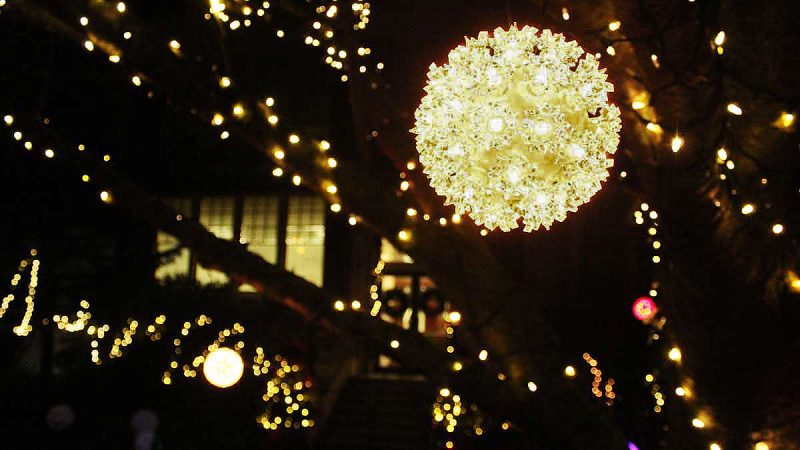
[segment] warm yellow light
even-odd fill
[[[205,358],[203,365],[203,373],[207,381],[214,386],[221,388],[227,388],[236,384],[242,378],[244,367],[243,361],[239,353],[232,349],[225,347],[220,347],[210,352]]]
[[[337,193],[338,189],[335,185],[331,184],[327,186],[326,191],[331,194],[333,194]]]
[[[89,24],[89,20],[88,18],[84,16],[79,19],[79,23],[83,26],[87,26]]]
[[[81,176],[81,178],[83,182],[89,182],[90,180],[90,176],[85,174]]]
[[[238,103],[233,106],[233,111],[232,109],[233,114],[235,117],[240,118],[244,117],[245,113],[245,109],[241,103]]]
[[[351,303],[351,308],[354,310],[360,310],[361,306],[362,306],[360,301],[356,300],[353,300]]]
[[[292,183],[297,186],[298,186],[302,183],[302,179],[301,176],[297,175],[294,175],[292,178]]]
[[[750,203],[746,203],[748,204],[743,205],[741,209],[741,213],[744,215],[749,215],[755,212],[755,206]]]
[[[682,355],[681,351],[678,347],[674,347],[669,350],[668,355],[669,359],[673,361],[677,362],[681,361],[682,357]]]
[[[270,125],[275,125],[277,124],[279,120],[278,116],[274,115],[270,115],[267,120]]]
[[[527,385],[528,389],[532,392],[536,392],[538,390],[538,386],[533,382],[531,381],[527,383]]]
[[[715,443],[713,443],[709,445],[709,450],[722,450],[722,448],[719,444]]]
[[[337,203],[333,203],[330,207],[330,210],[335,213],[339,213],[341,210],[341,204]]]
[[[762,441],[755,444],[754,449],[755,450],[768,450],[770,449],[769,445],[765,442]]]
[[[651,374],[647,374],[645,377],[646,382],[651,383],[654,381],[654,376]]]
[[[676,153],[681,150],[684,144],[684,140],[681,136],[677,135],[675,135],[672,140],[671,143],[671,147],[672,151]]]
[[[44,155],[48,158],[54,158],[55,154],[55,152],[51,149],[46,149],[44,153]]]
[[[279,167],[275,167],[277,168],[273,169],[272,173],[275,177],[279,177],[283,175],[283,169]]]
[[[219,84],[221,88],[226,88],[230,87],[232,83],[230,78],[228,77],[221,77],[219,81]]]
[[[685,388],[681,387],[677,387],[675,390],[675,394],[680,397],[684,397],[686,395],[686,391]]]
[[[180,50],[181,46],[181,44],[176,40],[172,40],[171,42],[170,40],[169,46],[173,51],[177,51]]]
[[[282,149],[278,148],[276,148],[273,152],[274,157],[279,160],[280,160],[284,159],[285,155],[285,153]]]
[[[331,144],[327,141],[326,140],[323,140],[319,142],[319,147],[321,151],[327,151],[331,148]]]
[[[507,31],[497,27],[492,33],[482,32],[451,52],[451,57],[444,66],[430,66],[425,96],[415,114],[415,132],[419,159],[432,186],[460,215],[469,214],[477,224],[506,231],[522,226],[529,232],[565,219],[566,215],[588,201],[599,189],[612,163],[609,156],[617,150],[621,122],[618,108],[604,100],[613,87],[600,70],[597,59],[560,35],[526,26],[520,29],[513,25]],[[598,112],[597,120],[588,123],[580,118],[584,109]],[[569,70],[561,58],[580,61],[581,70]],[[478,122],[462,120],[463,117],[484,117]],[[467,92],[459,87],[465,85],[473,86]],[[536,115],[535,121],[529,123],[531,115]],[[506,95],[514,91],[521,95]]]
[[[408,208],[406,212],[407,216],[412,217],[418,216],[417,215],[417,210],[413,208]]]
[[[443,397],[449,397],[451,393],[449,389],[447,388],[441,388],[439,392],[439,394]]]
[[[621,26],[621,22],[619,21],[613,21],[608,24],[608,27],[610,31],[615,31],[619,30]]]
[[[647,105],[646,101],[640,100],[634,100],[631,105],[634,110],[639,110],[644,109]]]
[[[715,37],[714,39],[714,43],[716,46],[720,46],[724,44],[726,37],[726,35],[724,31],[719,31]]]
[[[343,302],[344,301],[338,300],[334,302],[334,308],[338,311],[343,311],[345,308],[345,303]]]
[[[568,9],[564,7],[563,9],[562,7],[562,19],[566,21],[570,19],[570,15]]]
[[[661,126],[657,124],[652,122],[648,122],[647,126],[646,124],[646,129],[652,133],[659,135],[663,133],[663,130]]]
[[[576,371],[574,367],[570,365],[568,365],[567,367],[566,365],[564,372],[567,377],[573,377],[576,375]]]
[[[400,187],[401,191],[405,191],[409,189],[410,185],[410,183],[409,182],[404,180],[404,181],[401,182]]]
[[[114,54],[113,54],[109,56],[109,61],[116,64],[117,62],[118,64],[121,60],[121,59],[120,55]]]
[[[413,161],[408,161],[406,165],[407,169],[410,171],[411,171],[415,170],[416,166],[416,163]]]
[[[782,224],[778,223],[775,224],[774,223],[771,229],[772,233],[776,235],[782,234],[784,230],[784,226]]]
[[[484,349],[480,351],[478,356],[479,360],[484,361],[486,361],[488,358],[488,351]]]
[[[112,197],[110,192],[108,191],[101,191],[99,194],[99,198],[105,203],[109,203],[112,201]]]
[[[352,214],[348,219],[348,221],[349,225],[353,226],[357,225],[358,221],[358,219],[356,216],[352,216]]]
[[[719,161],[723,161],[727,160],[728,156],[728,154],[725,148],[719,148],[717,152],[717,157]]]
[[[448,315],[448,321],[451,323],[456,324],[460,322],[462,318],[462,316],[460,312],[456,311],[451,311]]]
[[[300,137],[296,134],[291,134],[289,137],[289,143],[294,144],[298,144],[300,141]]]
[[[696,428],[704,428],[705,426],[705,422],[699,418],[698,419],[697,417],[692,419],[691,424]]]
[[[134,85],[138,87],[141,86],[142,82],[141,78],[137,75],[135,75],[131,77],[131,80]]]
[[[223,115],[219,113],[215,113],[212,119],[212,125],[217,126],[221,126],[224,122],[224,117]]]
[[[399,231],[397,236],[400,241],[405,242],[409,241],[411,238],[411,232],[408,230],[404,229]]]
[[[785,112],[783,112],[779,118],[778,121],[778,125],[783,128],[788,128],[792,126],[794,124],[795,120],[795,115],[791,113]]]
[[[398,349],[400,345],[399,341],[397,340],[392,340],[390,343],[391,348],[396,349]]]
[[[458,214],[453,214],[451,218],[452,223],[457,224],[461,223],[461,216]]]
[[[127,9],[126,4],[123,2],[118,2],[116,6],[117,11],[120,13],[125,13]]]
[[[461,362],[457,361],[455,362],[454,362],[452,366],[453,370],[457,372],[463,369],[463,365]]]
[[[86,50],[91,51],[93,51],[95,46],[94,47],[94,43],[91,41],[88,40],[84,42],[84,46]]]
[[[336,159],[334,158],[328,158],[327,163],[330,168],[336,168],[338,164]]]
[[[732,114],[737,115],[742,115],[743,111],[740,106],[739,106],[735,103],[729,103],[727,106],[727,111]]]
[[[8,126],[12,125],[14,121],[14,120],[13,116],[9,115],[5,115],[3,119],[5,124]]]

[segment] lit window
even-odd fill
[[[286,234],[286,269],[302,277],[318,286],[322,286],[323,276],[325,226],[325,206],[321,198],[306,196],[299,196],[289,198]]]
[[[247,245],[248,250],[260,256],[269,263],[276,264],[278,255],[278,199],[274,197],[246,197],[243,203],[243,210],[241,236],[241,242]]]
[[[179,240],[170,234],[162,231],[158,231],[157,236],[157,251],[160,255],[164,255],[163,261],[156,269],[155,275],[156,279],[162,281],[168,279],[189,275],[190,261],[190,251],[186,248],[179,248],[180,244]],[[187,217],[191,215],[191,199],[186,198],[165,200],[166,203],[174,208],[178,213]]]
[[[202,199],[200,205],[199,222],[207,228],[212,233],[219,238],[229,240],[233,239],[234,233],[234,199],[230,197],[211,197]],[[213,284],[224,284],[228,282],[228,277],[222,272],[205,268],[199,264],[197,265],[196,276],[197,282],[202,285]]]

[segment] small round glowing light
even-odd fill
[[[46,149],[44,153],[45,157],[50,158],[54,158],[55,154],[55,152],[51,149]]]
[[[93,42],[88,40],[84,42],[84,46],[87,51],[93,51],[95,47]]]
[[[728,157],[728,154],[726,149],[724,148],[720,148],[717,152],[717,157],[719,161],[726,161]]]
[[[488,358],[488,351],[484,349],[480,351],[478,356],[479,360],[484,361],[486,361]]]
[[[336,168],[338,164],[338,163],[335,158],[328,158],[327,162],[329,167],[332,168]]]
[[[112,197],[110,192],[108,191],[101,191],[99,194],[99,198],[105,203],[109,203],[112,201]]]
[[[750,203],[746,203],[748,204],[743,205],[741,209],[741,213],[744,215],[749,215],[755,212],[755,206]]]
[[[350,216],[348,219],[348,221],[349,225],[354,226],[358,223],[358,218],[354,216]]]
[[[169,46],[173,51],[177,51],[180,50],[181,46],[181,44],[176,40],[172,40],[171,42],[170,40]]]
[[[714,40],[714,44],[718,46],[720,46],[724,44],[726,37],[726,35],[724,31],[719,31],[715,37]]]
[[[681,361],[682,357],[682,353],[680,349],[678,347],[674,347],[669,350],[668,354],[668,358],[673,361],[677,362]]]
[[[447,388],[441,388],[439,392],[440,396],[445,397],[449,397],[451,393],[449,389]]]
[[[732,114],[735,115],[739,116],[743,114],[743,111],[740,106],[739,106],[735,103],[729,103],[727,106],[727,111]]]
[[[608,24],[608,27],[610,31],[615,31],[619,30],[621,26],[621,22],[619,21],[613,21]]]
[[[715,443],[713,443],[709,445],[709,450],[722,450],[722,448],[719,444]]]
[[[434,190],[455,206],[457,215],[469,214],[479,226],[507,231],[522,226],[529,232],[565,219],[568,212],[573,212],[599,191],[614,161],[608,156],[617,150],[621,125],[619,109],[608,102],[608,94],[614,90],[595,57],[561,35],[527,26],[520,29],[512,25],[507,31],[497,27],[492,34],[485,31],[450,52],[447,65],[430,67],[425,96],[415,114],[415,132],[419,158]],[[570,153],[571,143],[584,148],[584,155]]]
[[[527,385],[528,389],[532,392],[536,392],[538,390],[538,386],[532,381],[531,381],[527,383]]]
[[[225,347],[221,347],[210,352],[205,358],[203,365],[203,373],[207,381],[214,386],[221,388],[227,388],[236,384],[242,378],[244,367],[244,363],[239,353],[232,349]]]
[[[755,450],[768,450],[770,449],[769,445],[765,442],[762,441],[755,444],[754,449]]]
[[[238,103],[233,106],[232,112],[235,117],[240,118],[241,118],[245,116],[245,110],[242,104]]]
[[[411,238],[411,232],[408,230],[404,229],[399,231],[397,236],[400,241],[405,242],[409,241]]]
[[[783,112],[777,121],[777,125],[782,128],[789,128],[794,124],[795,120],[795,115],[787,112]]]
[[[345,307],[345,303],[343,301],[339,300],[338,300],[334,302],[334,309],[336,309],[338,311],[344,311]]]
[[[291,134],[288,139],[290,144],[298,144],[300,141],[300,137],[296,134]]]
[[[784,230],[784,226],[782,224],[778,223],[775,224],[774,223],[771,229],[772,233],[776,235],[782,234]]]
[[[337,203],[333,203],[330,207],[330,210],[335,213],[339,213],[341,210],[342,209],[341,204]]]
[[[646,322],[652,319],[656,315],[657,311],[657,307],[655,303],[652,298],[648,297],[640,297],[633,302],[632,311],[635,318],[643,322]]]
[[[280,177],[282,176],[284,172],[282,168],[278,167],[274,169],[273,168],[272,174],[276,177]]]
[[[127,9],[127,7],[125,3],[123,2],[118,2],[116,6],[117,11],[120,13],[125,13]]]
[[[675,394],[680,397],[684,397],[685,396],[687,392],[685,388],[680,386],[675,389]]]
[[[274,157],[279,160],[281,160],[285,158],[285,153],[283,149],[278,148],[273,151],[273,153]]]
[[[295,186],[299,186],[302,182],[302,180],[301,176],[297,175],[294,175],[292,178],[292,182]]]
[[[571,378],[575,376],[576,375],[576,371],[574,367],[570,365],[568,366],[566,366],[564,372],[566,376]]]
[[[227,88],[231,86],[232,82],[230,78],[228,77],[221,77],[219,81],[219,84],[221,88]]]
[[[213,117],[212,118],[212,125],[217,126],[221,126],[224,122],[224,117],[223,115],[219,113],[215,113]]]
[[[5,115],[3,119],[5,124],[8,126],[12,125],[14,123],[14,119],[13,116],[9,115]]]
[[[82,17],[79,19],[79,23],[83,26],[88,26],[89,22],[89,19],[86,17]]]
[[[407,216],[410,217],[416,217],[417,215],[418,214],[416,209],[414,208],[408,208],[406,212]]]
[[[696,428],[700,428],[700,429],[705,427],[705,422],[699,418],[693,418],[691,422],[692,426],[693,426]]]
[[[331,148],[331,144],[327,141],[326,140],[322,140],[319,144],[319,147],[322,152],[327,151]]]
[[[359,310],[361,307],[362,306],[360,301],[356,300],[355,300],[351,302],[351,308],[354,310]]]
[[[398,349],[400,345],[399,341],[397,340],[392,340],[390,343],[391,348],[396,349]]]
[[[684,144],[684,140],[681,136],[677,135],[675,136],[674,136],[671,142],[671,148],[674,153],[676,153],[681,150]]]
[[[331,184],[327,186],[326,191],[331,194],[333,194],[337,193],[338,189],[336,185]]]

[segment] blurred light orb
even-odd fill
[[[567,41],[563,35],[527,26],[520,29],[512,25],[508,30],[495,29],[492,36],[485,31],[449,52],[447,64],[429,67],[426,94],[415,114],[416,146],[432,187],[461,215],[468,214],[479,225],[504,231],[517,228],[521,218],[526,232],[561,221],[600,190],[614,161],[610,157],[618,147],[621,122],[619,109],[608,101],[608,93],[615,90],[594,55],[586,53],[575,41]]]
[[[640,297],[633,302],[632,311],[635,318],[643,322],[646,322],[654,318],[658,310],[655,302],[649,297]]]
[[[236,384],[242,377],[244,368],[244,364],[242,359],[238,352],[229,348],[221,347],[209,353],[204,362],[203,367],[203,373],[207,381],[214,386],[221,388],[227,388]]]

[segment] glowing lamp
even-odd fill
[[[649,297],[641,297],[636,299],[632,307],[632,311],[635,318],[643,322],[647,322],[654,318],[657,312],[657,307],[654,301]]]
[[[203,373],[207,381],[214,386],[221,388],[227,388],[236,384],[242,377],[244,368],[244,364],[240,354],[231,348],[221,347],[209,353],[203,365]]]

